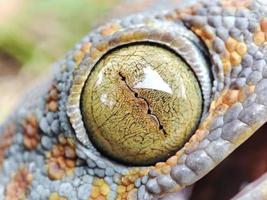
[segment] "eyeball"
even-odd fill
[[[129,166],[151,166],[158,162],[166,160],[183,147],[198,127],[200,121],[207,111],[211,94],[211,78],[204,52],[197,37],[183,27],[164,21],[154,21],[143,20],[147,23],[123,27],[122,23],[115,26],[118,30],[110,33],[106,36],[100,35],[104,32],[101,28],[90,36],[91,42],[91,49],[74,71],[74,76],[67,107],[70,120],[78,140],[87,148],[94,149],[90,152],[100,152],[102,156],[96,153],[90,158],[108,159]]]
[[[168,48],[150,43],[145,43],[141,44],[132,44],[120,47],[110,52],[101,58],[90,74],[83,89],[81,97],[81,109],[84,123],[90,139],[99,151],[112,158],[126,164],[137,165],[151,165],[157,162],[165,160],[183,146],[197,126],[201,117],[203,103],[201,91],[198,81],[190,67],[176,54]]]

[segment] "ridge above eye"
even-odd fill
[[[201,91],[198,81],[188,65],[176,54],[167,48],[162,46],[151,43],[138,43],[120,47],[103,56],[94,68],[88,78],[83,89],[81,97],[81,109],[84,123],[91,141],[97,147],[99,151],[112,158],[126,164],[135,165],[151,165],[164,160],[181,148],[191,135],[197,126],[202,114],[202,107],[203,103]]]

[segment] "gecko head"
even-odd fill
[[[151,165],[164,160],[181,148],[195,130],[201,118],[203,102],[201,89],[198,81],[195,75],[186,62],[175,53],[166,47],[150,43],[138,43],[120,47],[108,53],[100,59],[90,74],[83,89],[81,97],[81,108],[85,126],[90,139],[100,152],[116,160],[129,165]]]

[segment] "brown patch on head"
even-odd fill
[[[5,156],[5,151],[11,146],[13,139],[14,134],[15,136],[15,132],[16,128],[15,125],[11,125],[7,126],[7,127],[1,135],[0,133],[0,170],[1,170],[3,162],[4,162]]]
[[[253,36],[254,40],[254,41],[257,45],[261,45],[265,43],[267,40],[267,18],[265,17],[260,20],[260,24],[257,29]]]
[[[203,27],[199,26],[192,26],[191,28],[193,32],[195,32],[205,43],[208,48],[212,48],[213,42],[215,38],[216,35],[215,34],[213,30],[208,26]]]
[[[60,196],[57,192],[53,192],[55,193],[51,193],[49,197],[49,200],[67,200],[67,198],[65,197]]]
[[[58,109],[58,101],[57,103],[59,96],[59,92],[57,86],[53,84],[49,90],[48,97],[47,95],[46,102],[46,111],[49,112],[56,112]]]
[[[223,7],[226,8],[247,8],[251,5],[252,1],[250,0],[221,0],[220,2]]]
[[[24,135],[23,142],[26,149],[31,150],[35,150],[37,147],[40,141],[40,134],[39,125],[35,115],[31,114],[29,114],[26,118],[22,125],[24,130]]]
[[[77,65],[79,65],[84,57],[85,55],[86,54],[82,51],[79,50],[75,52],[74,55],[74,59]]]
[[[48,175],[50,179],[54,180],[58,180],[73,173],[76,163],[77,157],[76,153],[75,148],[76,147],[73,139],[71,138],[67,138],[61,135],[60,137],[59,135],[59,143],[53,146],[53,147],[52,151],[48,153],[47,158]]]
[[[7,185],[5,193],[6,194],[5,199],[6,200],[17,200],[26,199],[27,197],[27,191],[31,184],[33,179],[32,175],[28,170],[26,167],[21,167],[12,178],[9,184]]]
[[[109,24],[105,26],[101,32],[102,35],[105,36],[111,35],[115,33],[116,32],[121,28],[119,24]]]
[[[265,17],[266,18],[262,18],[260,22],[261,30],[265,33],[267,33],[267,18]]]
[[[244,100],[244,96],[248,89],[249,88],[243,88],[241,89],[225,89],[220,95],[217,99],[211,102],[210,111],[209,110],[210,115],[207,118],[201,125],[202,128],[207,129],[208,129],[210,124],[216,116],[224,114],[228,109],[238,102],[242,102]]]
[[[96,178],[93,183],[92,190],[91,194],[88,200],[104,200],[108,199],[108,197],[110,190],[109,185],[104,181],[106,180],[102,179]]]
[[[224,67],[224,72],[227,73],[232,69],[232,67],[240,65],[244,56],[247,54],[247,46],[244,42],[240,42],[231,37],[230,37],[226,40],[225,44],[226,48],[226,52],[221,55],[221,59]]]
[[[82,52],[84,53],[88,53],[92,45],[90,42],[85,42],[87,43],[83,43],[81,49]]]
[[[92,44],[89,42],[84,43],[81,47],[81,49],[76,51],[75,53],[74,51],[74,60],[78,66],[82,61],[83,59],[87,52],[88,53],[90,51]]]
[[[229,106],[231,106],[236,103],[239,99],[240,94],[240,90],[228,90],[222,100],[222,102],[228,105]]]

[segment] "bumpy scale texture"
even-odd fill
[[[146,200],[155,199],[170,199],[169,193],[179,192],[183,188],[193,184],[211,170],[267,121],[267,69],[266,65],[267,19],[267,6],[264,0],[233,0],[203,1],[191,0],[193,1],[177,1],[177,9],[161,12],[138,14],[120,20],[116,20],[100,27],[85,37],[67,54],[65,59],[59,62],[56,67],[56,73],[43,87],[29,93],[20,106],[0,129],[0,200],[24,198],[36,200],[43,199],[95,200],[134,199]],[[129,45],[138,42],[151,42],[163,44],[179,53],[188,66],[198,66],[192,69],[200,83],[205,107],[201,122],[191,137],[184,146],[164,161],[145,167],[132,167],[117,163],[97,150],[87,137],[80,107],[81,94],[88,76],[93,68],[107,52],[122,45]],[[259,195],[266,182],[263,176],[262,186],[258,183],[256,188],[245,195],[241,194],[235,199],[247,199],[251,196]],[[201,84],[208,77],[213,76],[212,95],[209,99],[209,84]],[[206,71],[199,70],[200,62],[209,67],[210,74]],[[197,53],[204,56],[194,57]],[[124,82],[124,88],[128,82]]]

